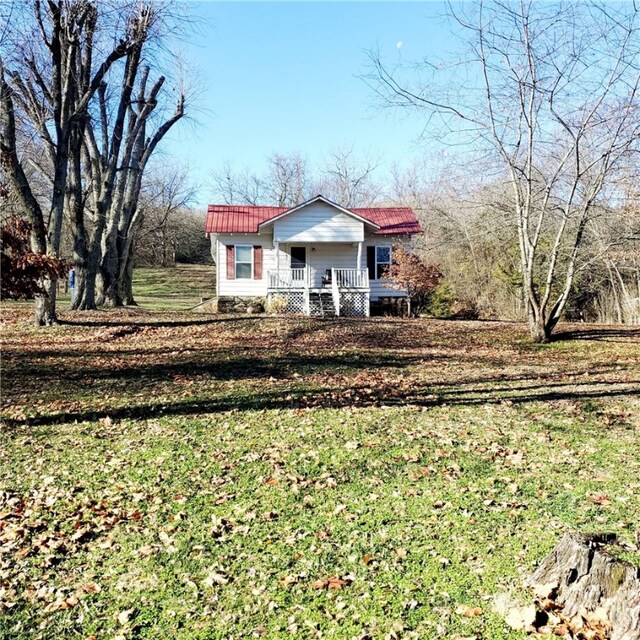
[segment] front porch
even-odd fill
[[[268,271],[268,290],[267,297],[282,296],[287,299],[286,312],[317,316],[369,316],[370,302],[370,289],[368,269],[328,267],[322,274],[306,265],[298,268],[276,268]]]

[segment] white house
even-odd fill
[[[212,255],[216,266],[216,285],[219,304],[230,299],[250,301],[255,299],[281,296],[287,300],[287,311],[316,315],[369,316],[370,302],[382,297],[405,296],[404,292],[385,286],[384,271],[391,264],[391,244],[410,241],[411,236],[422,231],[413,211],[408,208],[345,208],[319,195],[293,208],[260,206],[209,205],[205,231],[211,240]]]

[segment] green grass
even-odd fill
[[[0,449],[0,638],[288,638],[524,638],[524,633],[509,629],[492,607],[493,597],[503,593],[524,604],[532,600],[522,581],[567,530],[616,532],[628,546],[625,558],[640,561],[631,546],[640,522],[640,361],[636,330],[568,326],[576,338],[542,348],[529,343],[521,327],[513,324],[384,319],[321,321],[304,319],[236,318],[137,311],[99,312],[45,332],[30,328],[25,310],[21,306],[4,313],[2,445]],[[334,576],[345,581],[341,589],[313,588]],[[479,616],[463,616],[465,606],[481,608]]]
[[[215,284],[216,278],[214,265],[202,265],[178,264],[172,268],[135,268],[133,276],[133,291],[136,302],[145,309],[163,311],[183,311],[191,309],[200,303],[204,299],[209,299],[215,296]],[[69,289],[65,290],[64,282],[60,282],[57,293],[58,307],[61,312],[68,310],[71,299]],[[11,302],[8,306],[31,306],[32,302]]]
[[[148,309],[165,310],[184,310],[189,309],[200,303],[202,298],[207,299],[215,296],[215,265],[195,265],[179,264],[172,268],[135,268],[133,278],[133,288],[134,296],[138,304]]]

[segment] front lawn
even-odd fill
[[[509,323],[381,319],[323,321],[307,319],[239,318],[151,313],[140,310],[65,315],[68,323],[46,331],[30,328],[26,309],[9,306],[3,312],[3,427],[0,451],[0,638],[237,638],[246,637],[425,638],[520,638],[493,609],[494,596],[506,593],[514,601],[531,601],[521,582],[566,530],[613,531],[630,544],[640,526],[640,336],[637,329],[564,326],[567,339],[544,346],[530,345],[521,326]]]

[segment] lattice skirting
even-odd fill
[[[340,292],[340,316],[352,316],[363,317],[368,315],[369,299],[367,292],[347,292]]]
[[[268,298],[279,297],[286,299],[288,305],[282,310],[286,313],[305,313],[305,295],[304,291],[279,291],[276,293],[270,293]]]

